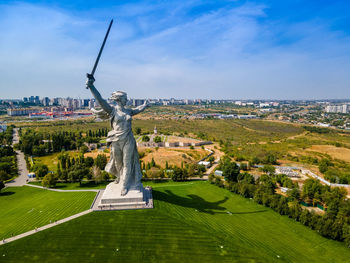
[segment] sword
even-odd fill
[[[90,78],[94,78],[94,74],[96,70],[98,64],[104,47],[110,31],[111,27],[113,23],[113,18],[110,22],[109,26],[103,41],[102,45],[100,49],[94,65],[92,70],[90,74],[88,73],[87,72],[87,77]],[[86,87],[87,89],[89,88],[87,87]]]

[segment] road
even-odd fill
[[[5,184],[6,187],[17,186],[22,186],[27,183],[28,176],[27,176],[29,172],[28,172],[25,161],[23,152],[17,150],[16,153],[18,168],[19,176],[17,177],[13,180]],[[18,129],[14,129],[13,140],[13,145],[19,142]]]

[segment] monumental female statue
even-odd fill
[[[98,110],[92,109],[93,113],[98,117],[104,119],[109,119],[112,130],[108,132],[107,141],[107,145],[110,146],[110,159],[105,168],[106,171],[116,176],[116,183],[120,185],[121,192],[119,193],[123,196],[127,194],[130,190],[142,191],[142,187],[141,178],[142,176],[139,159],[136,142],[132,132],[132,116],[144,111],[148,105],[147,101],[141,106],[134,108],[125,108],[127,101],[127,94],[122,91],[117,91],[112,93],[111,99],[116,102],[116,106],[111,105],[104,99],[102,97],[94,85],[95,79],[89,74],[86,84],[99,104],[102,109]]]

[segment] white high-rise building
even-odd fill
[[[345,105],[330,105],[326,106],[325,111],[328,113],[349,113],[349,105],[347,104],[343,104]]]

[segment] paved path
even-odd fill
[[[99,189],[86,189],[82,190],[78,189],[74,190],[64,190],[60,189],[48,188],[45,187],[32,184],[25,184],[25,186],[33,187],[47,190],[51,191],[60,192],[99,192]]]
[[[77,214],[71,216],[57,221],[53,223],[35,229],[12,237],[7,239],[0,241],[0,245],[2,245],[19,239],[36,233],[47,229],[55,226],[66,222],[79,217],[87,214],[93,211],[94,210],[90,209],[88,210],[87,210]]]
[[[25,159],[24,157],[24,153],[18,150],[17,149],[16,153],[18,168],[19,176],[14,179],[11,181],[5,184],[6,187],[17,186],[22,186],[26,184],[27,182],[28,176],[27,176],[29,172],[28,171],[26,165]],[[18,131],[18,129],[14,129],[13,140],[13,144],[15,144],[19,142]]]
[[[210,175],[213,171],[214,173],[214,171],[219,164],[220,158],[219,156],[215,161],[213,165],[205,172],[205,175]]]

